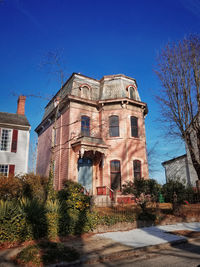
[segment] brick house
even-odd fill
[[[30,129],[30,125],[25,115],[25,102],[26,96],[20,96],[18,100],[17,114],[2,112],[0,112],[0,175],[6,175],[4,176],[13,175],[27,173],[28,169],[28,163],[29,143]]]
[[[63,180],[68,179],[81,183],[89,193],[103,198],[112,196],[115,191],[119,199],[122,184],[126,181],[132,181],[137,177],[149,178],[146,148],[145,123],[145,117],[147,113],[147,105],[141,101],[137,88],[136,80],[121,74],[105,76],[100,80],[93,79],[77,73],[73,73],[63,86],[46,106],[42,121],[35,130],[38,135],[38,149],[36,173],[43,175],[48,175],[49,171],[50,161],[54,163],[54,185],[57,190],[61,189]]]

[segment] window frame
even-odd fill
[[[142,177],[142,164],[141,160],[137,159],[136,159],[134,160],[133,161],[133,178],[136,179],[141,179]],[[135,168],[138,168],[139,165],[139,172],[137,169]],[[139,163],[140,164],[136,166],[134,165],[137,164]],[[139,173],[139,177],[138,175]]]
[[[8,177],[9,173],[9,165],[7,164],[0,164],[0,176],[4,176]],[[5,172],[2,172],[3,166],[6,167],[7,167],[7,172],[3,171]]]
[[[130,116],[130,120],[131,132],[131,137],[138,138],[139,138],[139,132],[138,121],[138,117],[134,116]],[[136,119],[136,124],[138,125],[134,125],[133,122],[132,118],[133,120],[133,118]],[[135,135],[134,136],[134,131],[137,130],[137,134]]]
[[[89,137],[90,135],[90,117],[86,115],[82,115],[81,117],[81,136],[85,136]],[[87,124],[87,120],[89,121],[89,125],[86,125]],[[85,125],[83,125],[82,124],[84,121],[85,123]],[[86,118],[86,120],[82,119],[85,118]]]
[[[113,115],[109,116],[109,136],[112,137],[120,137],[119,121],[119,116],[117,115]],[[115,117],[116,119],[117,117],[118,123],[115,125],[116,124],[112,125],[111,124],[111,119]],[[115,131],[117,128],[117,133],[115,136]],[[114,134],[112,130],[115,129],[114,132]]]
[[[11,129],[5,128],[1,128],[0,135],[0,152],[11,152],[12,138],[12,134],[13,130]],[[6,147],[6,151],[5,149],[1,149],[5,146],[1,144],[6,141],[4,140],[2,140],[2,136],[4,131],[8,131],[9,133],[9,137],[7,141],[5,142],[7,142]]]
[[[120,191],[121,189],[121,165],[120,160],[114,159],[115,160],[111,160],[110,163],[110,186],[112,190],[116,190]],[[120,180],[119,188],[113,189],[112,186],[112,175],[117,175],[115,174],[119,174]],[[113,163],[115,162],[119,163],[119,169],[117,170],[113,170],[112,167],[112,163]]]
[[[81,98],[87,99],[91,99],[91,89],[90,84],[89,86],[86,82],[85,84],[81,84],[79,87],[79,88],[81,92]],[[87,91],[84,91],[86,90],[83,88],[87,88]],[[86,92],[87,92],[88,93],[84,93]]]

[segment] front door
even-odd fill
[[[87,191],[88,192],[92,193],[92,160],[88,158],[80,158],[78,161],[78,182],[83,185],[83,186]]]

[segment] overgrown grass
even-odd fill
[[[20,265],[21,266],[43,266],[49,264],[53,264],[61,262],[70,262],[79,259],[80,255],[79,254],[75,249],[68,247],[61,243],[51,242],[47,241],[45,242],[39,243],[35,245],[30,245],[25,248],[18,254],[14,260],[14,262]]]

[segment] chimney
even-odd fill
[[[26,96],[21,95],[21,97],[20,95],[18,99],[17,114],[22,115],[26,114],[25,113],[25,104]]]

